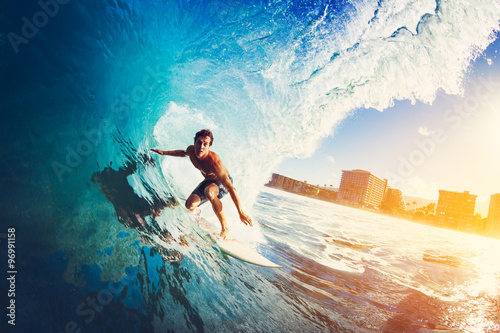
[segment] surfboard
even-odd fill
[[[199,227],[208,234],[217,247],[224,253],[241,261],[259,266],[274,268],[281,268],[281,266],[269,260],[257,252],[240,241],[235,238],[223,240],[218,237],[220,231],[201,217],[199,215],[195,220]]]

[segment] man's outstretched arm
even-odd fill
[[[157,149],[151,149],[151,151],[161,155],[173,156],[180,157],[186,157],[187,155],[187,154],[186,150],[180,150],[164,151]]]
[[[239,198],[238,194],[227,174],[219,175],[218,175],[221,182],[228,191],[238,211],[240,218],[241,221],[245,224],[251,226],[253,225],[251,219],[248,215],[243,212]]]

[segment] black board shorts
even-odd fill
[[[210,180],[205,179],[197,186],[191,194],[196,194],[199,198],[200,196],[201,201],[200,205],[201,205],[208,201],[208,199],[205,195],[204,192],[207,187],[212,184],[214,184],[218,186],[219,187],[219,191],[218,198],[221,199],[228,193],[228,190],[224,187],[220,181],[216,181]],[[232,184],[233,180],[232,178],[229,174],[228,176]]]

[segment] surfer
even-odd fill
[[[229,193],[236,207],[242,222],[247,225],[252,226],[252,221],[248,215],[243,212],[237,192],[232,183],[232,179],[218,154],[209,150],[213,143],[213,134],[208,129],[203,129],[196,133],[194,140],[194,145],[190,145],[184,150],[163,151],[158,149],[150,149],[154,152],[163,155],[181,157],[189,157],[195,168],[199,169],[205,178],[195,189],[188,198],[185,205],[188,210],[193,211],[202,204],[209,200],[215,213],[221,224],[222,229],[220,235],[221,239],[225,239],[229,236],[229,232],[222,204],[220,200],[225,194]]]

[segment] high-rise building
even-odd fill
[[[393,188],[389,186],[387,186],[387,187],[382,205],[384,209],[391,211],[395,209],[400,211],[405,209],[405,205],[402,192],[401,190]]]
[[[462,192],[464,193],[443,190],[439,190],[439,197],[436,212],[436,216],[439,224],[459,230],[465,231],[473,229],[473,220],[477,195],[473,195],[466,191]]]
[[[291,192],[305,195],[313,197],[317,196],[319,190],[317,187],[309,185],[305,182],[300,181],[281,175],[273,173],[272,177],[266,185],[271,187],[280,189]]]
[[[341,181],[337,198],[337,202],[354,206],[379,207],[382,203],[387,185],[387,179],[381,179],[377,177],[369,172],[364,170],[357,169],[355,170],[347,171],[343,170]]]
[[[281,175],[273,173],[272,176],[271,180],[269,181],[268,185],[288,191],[295,192],[297,192],[300,187],[301,187],[302,183],[294,179]]]
[[[488,215],[486,229],[487,233],[492,236],[500,237],[500,193],[495,194],[491,195],[490,199]]]

